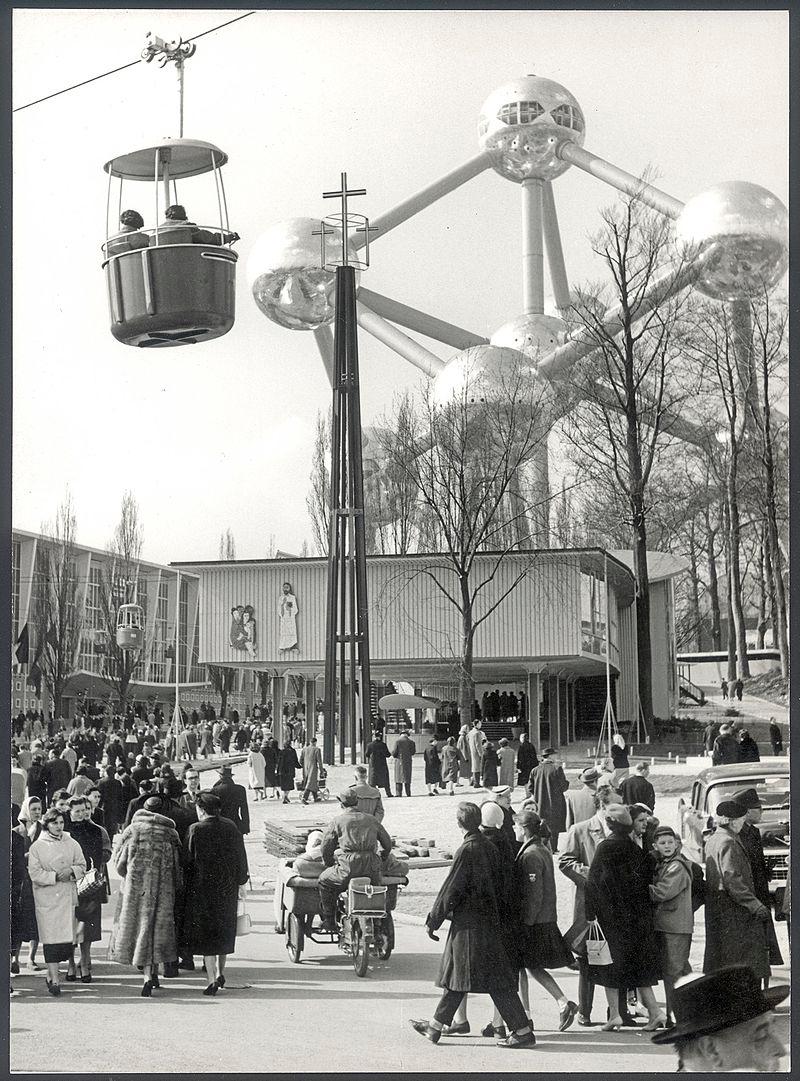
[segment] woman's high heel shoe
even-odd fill
[[[210,984],[203,990],[202,994],[205,996],[212,996],[216,995],[218,988],[216,982]]]
[[[667,1027],[667,1018],[665,1014],[660,1013],[653,1017],[642,1027],[642,1031],[652,1032]]]
[[[48,993],[54,996],[59,996],[61,993],[61,988],[59,984],[51,982],[48,977],[46,981]]]
[[[160,989],[160,984],[158,975],[156,972],[152,972],[151,979],[152,985],[154,989]]]
[[[606,1023],[601,1026],[601,1031],[618,1031],[622,1025],[622,1017],[617,1016],[609,1019]]]
[[[141,997],[151,997],[153,988],[153,980],[146,980],[141,989]]]
[[[217,987],[221,989],[225,987],[226,981],[224,974],[220,974],[217,978],[216,983]]]

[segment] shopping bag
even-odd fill
[[[237,905],[236,932],[237,937],[246,935],[251,932],[252,923],[251,918],[246,909],[244,897],[244,889],[240,887]]]
[[[612,958],[610,948],[598,920],[590,921],[586,940],[587,960],[589,965],[600,966],[607,966],[612,964]]]

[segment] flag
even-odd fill
[[[33,688],[36,694],[37,698],[41,696],[41,688],[42,672],[38,664],[38,661],[35,659],[31,667],[26,680],[27,684]]]
[[[29,628],[27,622],[21,631],[17,641],[15,654],[18,665],[27,665],[29,661]]]

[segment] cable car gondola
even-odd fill
[[[120,606],[117,615],[116,638],[117,645],[123,650],[141,650],[144,644],[143,611],[142,607],[136,604],[125,604]]]
[[[212,143],[183,138],[171,138],[155,146],[140,149],[111,159],[103,166],[109,177],[104,270],[108,289],[112,335],[124,344],[145,348],[192,344],[224,335],[233,327],[235,312],[235,271],[238,255],[229,247],[239,236],[230,232],[221,169],[228,155]],[[201,227],[180,217],[158,223],[163,211],[181,212],[183,207],[170,206],[170,181],[193,177],[213,172],[219,210],[219,231]],[[155,228],[145,228],[138,212],[125,212],[132,224],[126,224],[121,232],[109,236],[108,221],[113,176],[120,179],[119,204],[122,208],[122,185],[125,180],[151,183],[155,192]],[[163,184],[164,205],[159,211],[159,187]]]

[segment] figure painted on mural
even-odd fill
[[[290,582],[284,582],[282,595],[279,604],[279,650],[284,651],[298,648],[298,641],[296,625],[296,619],[298,612],[298,604]]]
[[[242,649],[244,640],[243,619],[244,609],[242,605],[237,605],[231,608],[231,622],[229,638],[230,645],[235,649]]]
[[[252,605],[246,605],[243,611],[242,628],[244,636],[243,643],[243,647],[250,657],[256,657],[257,635],[257,627],[254,615],[254,609]]]

